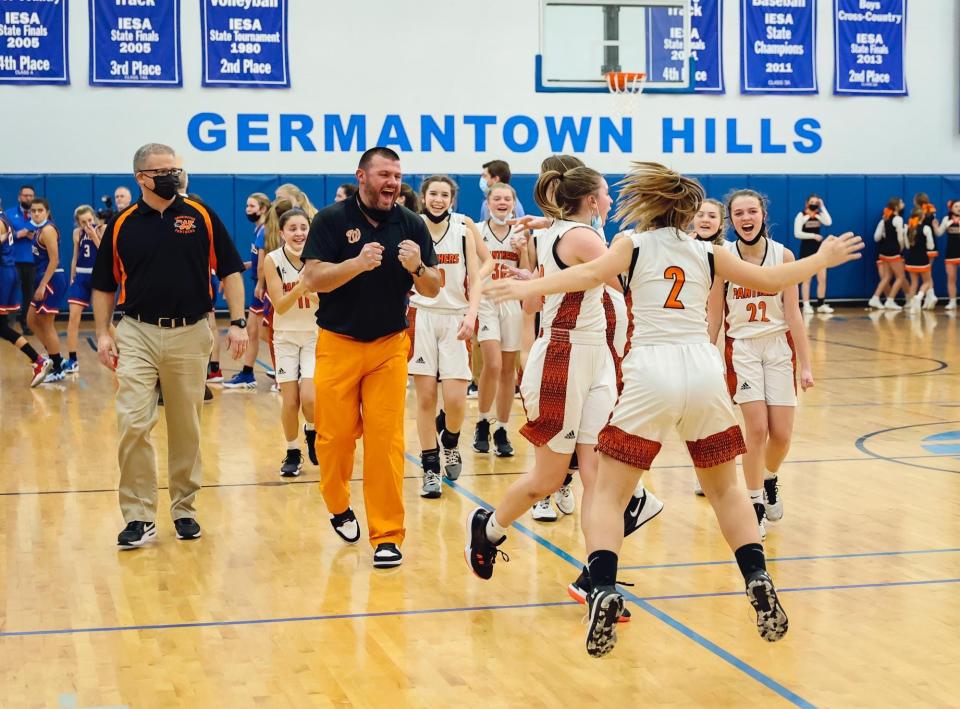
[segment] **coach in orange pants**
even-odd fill
[[[364,498],[375,567],[394,567],[403,562],[400,547],[404,537],[403,476],[403,422],[409,341],[406,332],[407,293],[414,287],[428,297],[440,292],[440,276],[431,238],[422,219],[405,208],[394,204],[403,178],[397,153],[379,146],[363,153],[356,173],[360,188],[354,197],[324,208],[313,220],[303,253],[305,285],[319,293],[317,356],[315,375],[317,447],[323,497],[335,532],[348,544],[360,540],[359,524],[351,507],[349,483],[353,470],[356,439],[364,437]]]

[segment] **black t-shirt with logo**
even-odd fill
[[[413,278],[399,261],[399,243],[407,239],[419,244],[422,262],[427,266],[436,266],[437,260],[432,241],[422,218],[402,206],[393,207],[385,220],[375,227],[364,217],[354,197],[328,206],[314,217],[302,256],[304,260],[317,260],[330,263],[341,263],[358,256],[366,243],[378,243],[384,247],[382,264],[376,268],[359,274],[338,288],[328,293],[320,293],[317,323],[321,328],[362,341],[371,341],[407,329],[408,292],[413,288]]]

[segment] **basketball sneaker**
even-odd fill
[[[440,475],[435,471],[425,470],[422,477],[422,484],[420,494],[422,498],[435,499],[441,497],[442,489],[442,484]]]
[[[613,586],[598,586],[591,591],[587,598],[588,612],[588,618],[586,640],[586,649],[588,654],[593,657],[601,657],[607,654],[614,648],[617,639],[616,632],[616,626],[624,609],[622,597]]]
[[[319,465],[316,450],[316,430],[308,430],[304,425],[304,430],[305,442],[307,449],[308,458],[313,465]]]
[[[458,447],[450,448],[442,448],[444,460],[444,477],[451,481],[457,480],[462,470],[462,460]]]
[[[127,524],[125,528],[118,536],[118,547],[122,549],[132,549],[140,547],[150,541],[155,539],[157,535],[155,523],[139,521],[132,521]]]
[[[560,512],[565,515],[571,515],[575,510],[575,497],[570,483],[566,483],[559,488],[552,496],[553,501]]]
[[[49,374],[45,378],[42,383],[45,384],[53,383],[65,380],[65,372],[61,369],[53,371]]]
[[[786,633],[788,629],[788,617],[779,602],[772,580],[765,570],[756,570],[746,580],[746,594],[757,615],[757,628],[762,638],[770,642],[774,642],[781,639]]]
[[[213,400],[214,398],[212,391],[209,387],[205,385],[204,396],[203,402],[207,403]]]
[[[532,516],[535,521],[544,522],[557,522],[558,516],[551,502],[551,496],[549,495],[539,501],[532,507]]]
[[[783,516],[783,502],[779,492],[777,475],[764,481],[764,504],[766,517],[769,521],[774,522],[781,520]]]
[[[217,369],[208,371],[206,380],[207,384],[221,384],[224,382],[224,378],[222,370],[218,367]]]
[[[173,521],[174,523],[177,538],[181,540],[193,540],[201,537],[201,528],[194,518],[180,518]]]
[[[589,594],[592,589],[592,582],[587,567],[583,567],[582,571],[576,580],[568,585],[567,591],[570,598],[582,605],[586,603]],[[618,622],[622,623],[629,622],[631,618],[630,610],[624,607],[623,612],[619,618]],[[634,585],[621,582],[617,582],[626,585]]]
[[[472,382],[468,385],[467,394],[467,399],[474,399],[478,398],[478,385]]]
[[[512,457],[514,453],[513,447],[509,441],[506,429],[501,426],[496,429],[493,434],[493,439],[495,447],[495,452],[498,457]]]
[[[70,358],[64,361],[61,367],[61,371],[65,374],[72,374],[79,373],[79,364],[77,360]]]
[[[763,503],[753,503],[753,507],[755,511],[759,528],[760,541],[764,541],[766,537],[765,521],[765,507]]]
[[[658,515],[663,509],[664,503],[646,489],[638,486],[640,492],[636,489],[624,512],[624,537],[628,536]]]
[[[509,556],[497,548],[506,539],[505,535],[495,544],[489,540],[486,531],[488,520],[493,513],[482,508],[476,508],[467,516],[466,523],[467,544],[464,551],[465,558],[473,573],[479,578],[486,580],[492,578],[494,564],[498,555],[502,556],[505,562],[509,562]]]
[[[280,473],[282,477],[298,477],[302,469],[302,452],[298,449],[288,449],[286,455],[281,464]]]
[[[868,302],[868,307],[875,309],[881,309],[884,307],[877,295],[873,295]]]
[[[474,438],[473,447],[476,452],[481,453],[488,453],[490,442],[490,421],[481,419],[477,421]]]
[[[402,554],[396,543],[381,543],[375,548],[373,566],[376,568],[391,568],[401,565],[402,561]]]
[[[345,512],[331,516],[330,521],[335,533],[345,542],[349,544],[354,544],[359,540],[360,534],[359,523],[352,509],[348,507]]]
[[[30,385],[33,389],[45,381],[51,373],[53,369],[53,363],[50,359],[39,357],[35,363],[33,369],[33,377]]]
[[[256,381],[253,373],[244,373],[242,370],[229,379],[222,382],[223,387],[229,389],[256,389]]]

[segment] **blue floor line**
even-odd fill
[[[812,704],[776,681],[659,609],[632,593],[621,589],[624,597],[632,601],[642,609],[668,625],[793,704],[800,707],[813,708]],[[515,522],[512,527],[566,561],[578,570],[583,564],[565,551],[519,523]],[[466,498],[486,509],[493,509],[488,503],[471,491],[456,483],[443,478],[445,484]],[[405,451],[405,457],[416,465],[421,462]]]
[[[848,553],[825,555],[811,555],[776,557],[769,557],[765,560],[769,563],[776,562],[838,559],[892,556],[949,553],[960,553],[960,548],[943,548],[937,549]],[[731,565],[737,563],[733,560],[723,560],[719,561],[685,562],[662,564],[638,565],[618,567],[622,570],[636,570],[695,567],[719,565]]]

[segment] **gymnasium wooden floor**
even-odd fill
[[[158,543],[141,551],[118,552],[113,544],[120,529],[111,378],[84,344],[79,377],[30,391],[25,360],[10,347],[0,347],[0,388],[3,441],[0,447],[0,575],[4,591],[0,630],[0,706],[11,707],[581,706],[675,705],[956,706],[960,692],[960,374],[958,322],[941,311],[911,317],[852,310],[809,320],[817,387],[802,397],[793,449],[780,477],[787,513],[766,539],[769,564],[792,624],[785,641],[771,645],[758,638],[738,573],[705,500],[694,497],[686,450],[676,441],[665,447],[646,483],[666,502],[665,512],[624,545],[622,579],[631,582],[633,622],[622,627],[616,651],[604,660],[592,660],[583,652],[583,612],[564,593],[584,556],[576,515],[548,526],[524,517],[505,546],[513,560],[498,564],[491,583],[475,579],[463,563],[463,517],[478,502],[493,503],[533,456],[516,432],[517,457],[503,461],[469,451],[476,408],[472,401],[464,436],[465,473],[436,500],[419,499],[414,423],[408,420],[407,538],[403,568],[384,572],[372,569],[370,546],[344,547],[330,529],[311,465],[297,482],[282,483],[277,472],[282,455],[278,397],[269,393],[265,376],[256,392],[220,392],[205,409],[203,449],[207,486],[198,499],[203,540],[176,542],[162,495]],[[162,470],[166,463],[162,419],[156,435]],[[359,483],[354,506],[363,515]]]

